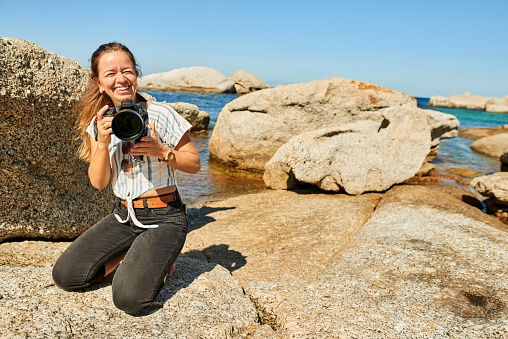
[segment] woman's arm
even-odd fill
[[[97,113],[97,123],[98,139],[97,141],[90,135],[91,151],[90,164],[88,170],[88,175],[93,186],[98,189],[104,189],[109,183],[111,175],[109,152],[108,148],[111,140],[111,135],[112,131],[111,126],[112,117],[103,118],[103,115],[109,107],[105,106]]]

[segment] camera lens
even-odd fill
[[[141,137],[144,131],[144,125],[142,117],[136,112],[132,110],[123,110],[118,113],[114,116],[112,123],[112,129],[114,134],[119,138],[125,141],[133,141]]]

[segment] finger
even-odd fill
[[[144,136],[146,137],[142,137],[140,140],[144,142],[148,142],[156,140],[151,136]]]
[[[98,121],[102,120],[104,113],[108,110],[109,106],[110,105],[106,105],[100,109],[97,114],[97,117]]]

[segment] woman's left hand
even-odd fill
[[[150,121],[150,135],[142,137],[140,142],[133,145],[130,150],[130,154],[135,156],[143,155],[163,159],[165,155],[169,148],[168,146],[162,144],[160,140],[157,136],[155,125],[155,120]]]

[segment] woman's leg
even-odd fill
[[[123,253],[127,251],[137,235],[135,231],[127,226],[119,223],[114,215],[110,214],[104,218],[76,239],[64,252],[54,265],[53,270],[53,279],[58,286],[65,290],[72,291],[81,289],[88,286],[98,279],[103,277],[107,272],[106,267],[107,263],[116,258]]]
[[[151,304],[155,298],[167,275],[184,245],[187,232],[187,220],[183,209],[168,206],[168,208],[151,210],[147,209],[136,210],[138,220],[145,224],[157,224],[158,228],[147,229],[135,239],[125,257],[119,266],[113,279],[113,301],[118,308],[130,314],[136,314]]]

